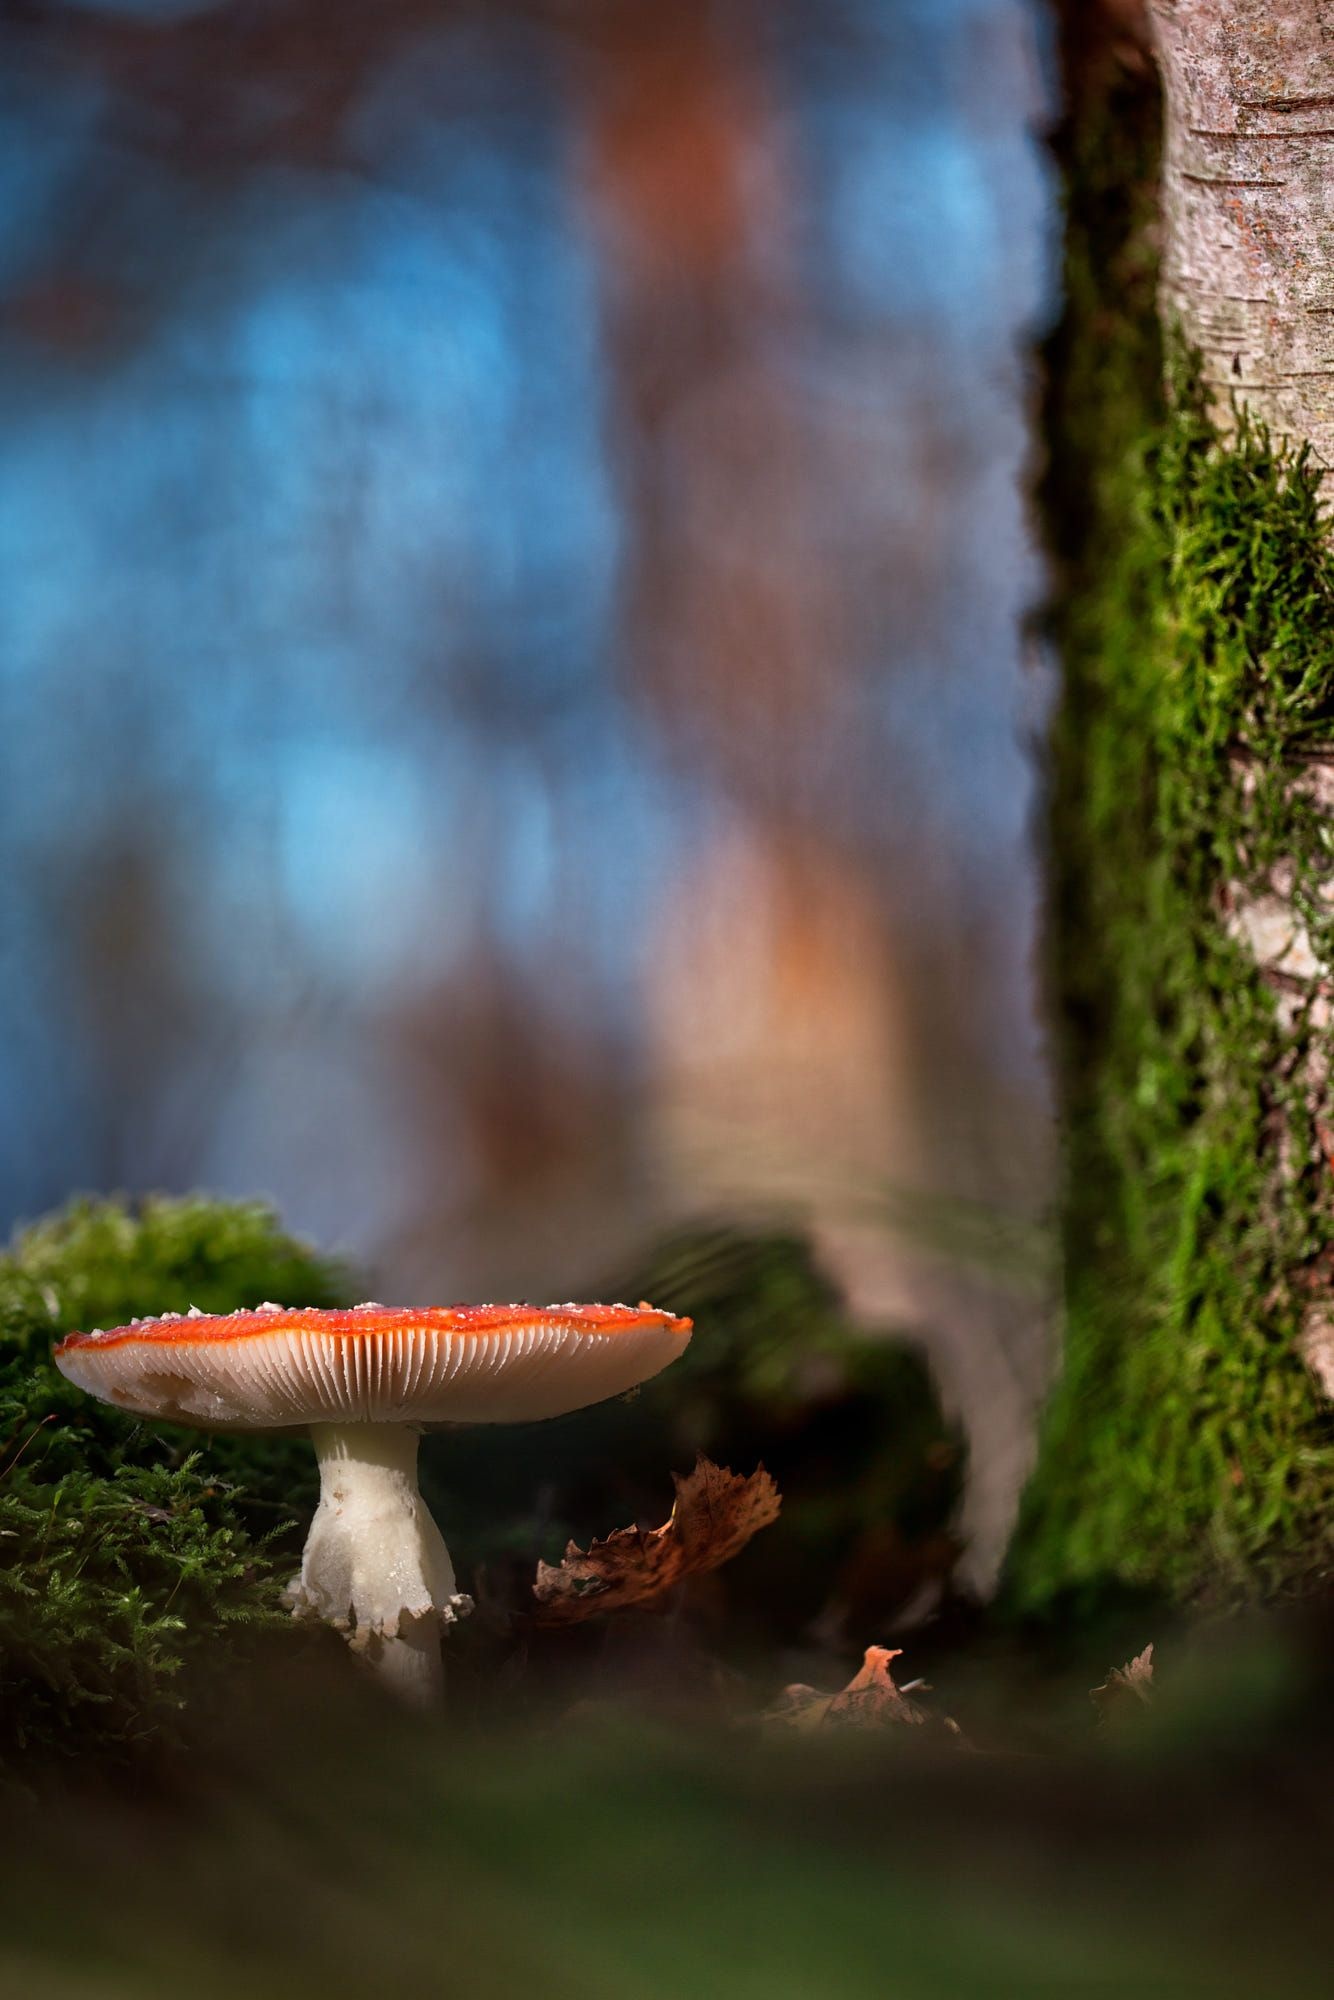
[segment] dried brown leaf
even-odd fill
[[[776,1520],[781,1502],[776,1484],[762,1466],[749,1476],[737,1475],[700,1455],[690,1475],[672,1475],[677,1496],[669,1520],[657,1529],[626,1528],[593,1542],[585,1553],[571,1541],[559,1566],[540,1562],[534,1587],[539,1622],[549,1625],[570,1624],[603,1612],[653,1603],[687,1575],[715,1569],[733,1557],[759,1530]]]
[[[1150,1706],[1154,1695],[1153,1643],[1149,1643],[1142,1653],[1122,1667],[1113,1670],[1105,1683],[1091,1690],[1091,1697],[1099,1711],[1100,1719],[1105,1722],[1119,1714],[1129,1712],[1135,1705]]]

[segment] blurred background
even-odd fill
[[[969,1443],[963,1531],[974,1581],[993,1574],[1023,1474],[1051,1342],[1041,1232],[1053,1155],[1036,992],[1035,751],[1049,688],[1024,626],[1042,582],[1025,512],[1031,343],[1053,312],[1054,192],[1039,140],[1052,92],[1044,17],[1021,0],[680,0],[656,9],[615,0],[263,0],[7,0],[0,17],[0,1215],[5,1229],[83,1189],[268,1194],[293,1227],[358,1261],[384,1299],[572,1296],[695,1223],[793,1230],[860,1323],[916,1342]]]

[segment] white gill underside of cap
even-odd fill
[[[510,1422],[553,1417],[625,1392],[658,1372],[682,1350],[680,1335],[657,1323],[604,1333],[552,1319],[463,1335],[414,1326],[350,1337],[299,1328],[218,1340],[133,1340],[68,1348],[58,1361],[67,1378],[101,1399],[140,1414],[209,1427],[259,1428],[347,1422],[391,1423]]]

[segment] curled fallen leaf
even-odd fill
[[[1106,1682],[1090,1691],[1101,1720],[1105,1722],[1132,1710],[1135,1705],[1149,1706],[1154,1697],[1154,1647],[1151,1642],[1141,1653],[1122,1667],[1112,1670]]]
[[[549,1625],[574,1623],[603,1612],[653,1603],[686,1575],[712,1570],[730,1559],[761,1529],[777,1519],[781,1503],[776,1484],[762,1466],[749,1476],[738,1475],[700,1455],[690,1475],[672,1475],[677,1496],[669,1520],[654,1530],[622,1529],[582,1551],[571,1541],[559,1566],[540,1562],[534,1587],[539,1622]]]
[[[901,1650],[872,1646],[866,1648],[862,1665],[844,1690],[829,1696],[803,1684],[788,1685],[774,1708],[762,1718],[807,1732],[829,1727],[875,1728],[887,1724],[919,1725],[940,1721],[899,1689],[890,1672],[890,1662],[901,1656]],[[957,1726],[947,1720],[945,1727],[957,1734]]]

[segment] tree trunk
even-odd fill
[[[1149,10],[1165,105],[1145,54],[1091,34],[1087,0],[1065,9],[1072,109],[1058,143],[1068,187],[1066,316],[1049,352],[1045,503],[1056,578],[1051,624],[1066,675],[1050,760],[1050,972],[1055,1054],[1065,1129],[1066,1356],[1009,1566],[1011,1601],[1030,1611],[1113,1585],[1215,1599],[1324,1580],[1334,1499],[1334,1446],[1317,1391],[1334,1269],[1334,1133],[1327,1052],[1334,943],[1334,574],[1318,470],[1334,461],[1334,29],[1317,0],[1154,0]]]
[[[1325,0],[1154,0],[1151,15],[1165,97],[1162,304],[1168,323],[1177,320],[1200,353],[1215,415],[1226,422],[1234,394],[1282,438],[1308,443],[1319,465],[1334,466],[1334,7]]]

